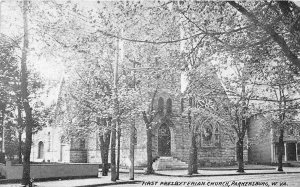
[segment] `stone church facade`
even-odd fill
[[[172,157],[187,163],[189,158],[190,136],[190,123],[187,116],[183,115],[183,108],[190,103],[180,98],[176,99],[166,91],[158,94],[154,101],[157,111],[162,111],[155,119],[152,128],[152,150],[153,158],[166,157]],[[235,143],[230,140],[230,137],[221,132],[220,124],[214,123],[207,123],[200,127],[197,132],[198,159],[199,165],[227,165],[233,163],[235,160]],[[136,126],[137,130],[137,141],[135,149],[136,161],[136,165],[145,165],[147,156],[146,153],[146,128],[144,123],[140,120],[140,124]],[[123,137],[122,148],[123,148],[122,159],[125,165],[129,158],[129,137]]]
[[[187,116],[183,112],[185,107],[190,106],[190,101],[169,94],[167,90],[161,90],[157,95],[154,101],[154,105],[160,113],[154,120],[152,128],[152,151],[154,160],[160,157],[171,157],[187,163],[189,155],[190,137],[190,123]],[[62,127],[56,124],[49,124],[49,126],[33,136],[33,142],[31,160],[35,162],[59,162],[82,163],[101,163],[101,155],[99,141],[96,133],[91,133],[89,137],[81,138],[74,137],[70,140],[66,140],[62,132]],[[197,131],[198,161],[200,165],[210,166],[227,165],[233,164],[236,160],[235,143],[232,139],[234,135],[229,135],[223,132],[222,123],[213,123],[207,122],[199,127]],[[147,157],[146,152],[146,128],[141,116],[136,122],[135,166],[145,166]],[[121,153],[120,164],[127,167],[129,163],[129,130],[123,129],[121,139]],[[63,100],[64,93],[60,93],[59,100]],[[245,161],[247,161],[247,150],[245,147]],[[55,119],[56,123],[61,119]]]

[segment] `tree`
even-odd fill
[[[29,42],[28,39],[28,20],[27,15],[28,7],[28,2],[29,1],[25,0],[23,2],[23,11],[24,33],[24,38],[22,51],[21,66],[21,94],[22,102],[23,104],[26,117],[25,118],[26,132],[26,136],[24,148],[24,156],[23,169],[22,184],[31,186],[30,173],[30,158],[32,139],[32,127],[34,123],[34,121],[32,115],[32,109],[29,103],[28,96],[29,96],[28,89],[28,81],[27,60],[27,55]]]
[[[248,3],[229,1],[227,2],[210,2],[174,3],[174,13],[178,14],[182,17],[184,25],[184,30],[188,39],[186,43],[193,43],[195,47],[190,52],[194,52],[210,43],[210,47],[206,47],[206,51],[211,51],[216,54],[220,54],[224,52],[250,51],[256,48],[267,47],[263,49],[268,52],[275,50],[283,54],[288,59],[286,65],[291,67],[296,73],[299,66],[299,58],[297,55],[299,51],[299,8],[292,2],[287,1],[283,2],[254,2]]]
[[[198,124],[201,126],[201,121],[208,119],[205,123],[209,123],[210,119],[214,119],[216,122],[221,121],[222,132],[234,137],[232,137],[236,144],[236,151],[238,167],[238,172],[244,172],[243,154],[244,152],[244,141],[251,117],[257,114],[262,110],[266,112],[267,108],[263,108],[259,106],[267,106],[267,100],[262,96],[263,90],[259,87],[258,82],[264,74],[265,70],[262,64],[256,62],[256,58],[251,55],[253,51],[247,54],[233,53],[223,53],[223,55],[210,59],[200,59],[201,57],[196,57],[197,60],[190,67],[189,74],[189,87],[187,91],[188,97],[192,99],[192,103],[199,103],[200,107],[202,103],[209,103],[203,108],[209,111],[209,116],[200,120],[196,118],[199,122]],[[191,159],[196,157],[196,153],[190,152],[190,162],[189,174],[195,173],[197,169],[193,169],[192,164],[197,165]],[[193,132],[197,131],[197,127],[192,126]],[[190,151],[192,149],[196,150],[191,143]],[[190,105],[194,111],[197,107]],[[197,90],[201,90],[201,92],[197,92]],[[191,157],[193,153],[195,157]]]
[[[190,132],[190,143],[188,169],[188,175],[196,174],[198,169],[198,146],[203,143],[196,141],[200,138],[204,138],[206,135],[210,136],[210,129],[204,128],[206,124],[223,124],[219,127],[223,134],[230,134],[229,130],[232,122],[229,118],[228,113],[228,109],[229,101],[223,86],[222,87],[221,82],[217,76],[217,72],[213,65],[208,61],[204,61],[197,56],[195,56],[194,60],[190,62],[188,66],[185,71],[187,75],[188,86],[185,92],[185,102],[188,103],[188,107],[185,107],[184,112],[184,116],[188,117]]]
[[[109,133],[117,129],[111,125],[118,123],[116,126],[121,127],[122,116],[127,115],[131,108],[131,102],[128,102],[131,90],[127,88],[126,79],[124,76],[124,64],[120,63],[123,69],[119,75],[120,76],[115,75],[113,68],[115,58],[112,58],[113,54],[117,51],[114,41],[108,38],[102,38],[102,41],[98,43],[92,41],[80,45],[91,50],[82,53],[82,52],[76,55],[84,57],[84,64],[74,63],[69,70],[71,72],[67,91],[67,95],[71,100],[71,104],[77,106],[72,110],[67,111],[70,116],[70,127],[67,127],[67,131],[73,131],[73,134],[79,134],[83,136],[92,132],[98,131],[100,136],[100,143],[103,166],[104,164],[103,174],[107,176],[108,166],[108,158],[109,141],[110,137]],[[120,91],[116,94],[114,86],[117,86]],[[78,51],[71,47],[68,49]],[[77,42],[82,42],[79,37]],[[85,129],[82,128],[86,125]],[[94,37],[93,35],[88,37]]]
[[[287,25],[282,18],[284,14],[283,8],[281,3],[274,2],[266,3],[256,2],[245,5],[249,9],[259,15],[260,23],[252,19],[254,14],[250,15],[240,6],[234,2],[219,2],[213,3],[209,2],[198,2],[196,3],[181,3],[175,4],[175,13],[178,13],[183,19],[185,35],[190,36],[186,43],[187,56],[192,59],[195,56],[204,61],[209,61],[209,56],[204,53],[207,53],[211,56],[217,55],[222,56],[227,53],[234,54],[242,54],[240,62],[248,58],[246,54],[254,57],[246,65],[251,68],[251,63],[259,65],[258,71],[267,71],[264,64],[267,57],[276,58],[276,53],[281,51],[274,47],[274,43],[279,45],[284,54],[291,62],[295,61],[294,51],[298,50],[293,48],[299,42],[289,37],[298,33],[293,31],[284,36],[284,39],[273,30],[270,25],[279,22],[278,30],[285,30]],[[243,166],[242,162],[243,158],[242,149],[243,141],[248,124],[247,123],[248,119],[254,112],[255,108],[249,108],[251,101],[257,99],[251,94],[252,90],[246,87],[257,87],[248,80],[253,80],[252,76],[246,75],[247,76],[238,78],[239,83],[235,81],[230,83],[237,84],[232,93],[227,94],[231,103],[228,107],[230,110],[229,114],[232,118],[233,126],[238,137],[237,146],[237,155],[239,166],[239,171],[243,171]],[[294,21],[288,23],[293,23],[297,22],[297,8],[291,3],[285,6],[290,19]],[[291,45],[287,47],[284,40],[290,41]],[[233,87],[228,84],[224,89],[232,89]],[[269,13],[278,11],[276,16]],[[222,64],[223,58],[216,63]],[[267,26],[261,23],[272,23]],[[234,4],[237,10],[231,8]],[[224,95],[224,93],[219,92],[219,94]],[[249,75],[251,71],[247,70]],[[247,16],[246,20],[243,15]],[[239,90],[235,89],[239,86]],[[205,57],[202,57],[203,52]],[[215,87],[210,90],[215,90]],[[254,93],[257,94],[257,89]],[[267,11],[260,11],[263,9]],[[261,100],[264,98],[258,98]],[[238,115],[233,115],[235,113]]]
[[[6,131],[5,135],[5,139],[6,155],[9,160],[13,160],[14,158],[14,157],[18,151],[19,142],[17,136],[17,128],[17,124],[15,124],[11,121],[8,121],[6,127],[5,131]]]
[[[235,78],[227,79],[225,83],[226,91],[229,92],[228,96],[230,101],[229,110],[229,114],[233,123],[232,127],[235,131],[237,136],[236,148],[236,152],[238,165],[238,172],[244,172],[244,161],[243,157],[244,153],[244,141],[246,133],[248,129],[250,120],[251,112],[253,112],[254,108],[251,108],[251,100],[253,97],[255,89],[255,86],[250,83],[250,81],[254,81],[261,75],[257,74],[250,74],[254,71],[248,61],[252,60],[243,58],[242,59],[234,58],[231,60],[234,61],[233,64],[235,66],[237,74]]]
[[[276,59],[274,59],[268,63],[268,69],[260,82],[260,86],[264,91],[264,95],[261,97],[265,100],[266,106],[263,112],[266,115],[270,122],[270,125],[265,128],[269,129],[273,129],[275,132],[275,137],[277,138],[278,146],[278,171],[283,171],[283,166],[282,162],[284,151],[284,144],[283,140],[284,136],[284,132],[288,132],[288,129],[292,128],[295,120],[295,116],[299,115],[299,99],[297,87],[298,87],[299,83],[298,77],[292,73],[290,68],[285,65],[285,58],[279,57]]]
[[[1,115],[2,119],[1,118],[2,124],[2,151],[3,157],[4,159],[5,149],[5,125],[5,121],[8,121],[10,117],[9,113],[14,110],[14,104],[16,100],[16,94],[17,94],[16,85],[19,81],[19,78],[18,73],[19,75],[17,60],[15,55],[15,51],[16,47],[10,39],[6,37],[3,37],[2,40],[4,40],[3,44],[6,45],[1,48],[1,59],[2,59],[0,63],[1,70],[0,71],[1,74],[0,79],[0,85],[1,89],[0,94]]]
[[[249,81],[254,79],[250,73],[253,68],[250,63],[260,62],[260,68],[264,68],[265,59],[268,53],[273,53],[272,57],[281,50],[290,62],[297,66],[298,61],[297,54],[299,43],[297,39],[299,31],[297,26],[299,14],[298,9],[293,3],[271,2],[253,2],[249,3],[221,2],[195,2],[191,3],[175,2],[159,3],[154,6],[148,3],[114,2],[99,3],[96,8],[87,12],[83,10],[76,4],[69,2],[65,4],[58,4],[54,3],[60,19],[52,19],[41,27],[46,34],[70,53],[70,50],[81,54],[75,56],[84,58],[83,62],[92,65],[79,71],[79,77],[72,79],[81,81],[73,88],[85,88],[70,96],[75,100],[73,104],[80,107],[73,112],[84,117],[74,122],[81,131],[83,127],[82,123],[88,121],[91,129],[95,128],[92,124],[99,124],[99,120],[111,118],[113,126],[111,130],[114,139],[116,127],[123,115],[122,106],[126,106],[130,100],[130,107],[124,107],[127,112],[132,105],[132,101],[141,108],[143,119],[146,125],[147,135],[148,172],[152,173],[152,124],[155,120],[157,113],[153,103],[157,94],[161,88],[160,83],[162,76],[169,75],[164,71],[179,70],[178,66],[183,61],[191,61],[192,67],[198,61],[211,61],[209,56],[218,55],[228,52],[235,55],[234,59],[243,64],[244,59],[248,63],[238,68],[246,74],[238,76],[232,84],[227,83],[227,92],[232,91],[229,95],[229,114],[232,118],[233,127],[237,134],[237,153],[239,164],[239,171],[243,171],[243,141],[247,127],[247,121],[253,112],[250,106],[253,90],[249,89]],[[114,42],[117,39],[133,42],[127,46],[128,54],[126,58],[140,62],[142,68],[149,68],[144,75],[137,75],[141,83],[139,87],[140,91],[145,98],[141,99],[137,97],[130,99],[121,96],[121,89],[125,93],[129,93],[128,85],[124,84],[127,71],[125,63],[120,65],[121,72],[119,77],[113,78],[112,65],[114,60],[113,56],[118,50]],[[173,44],[178,48],[177,42],[186,41],[184,59],[173,54],[179,51],[170,46],[153,47],[158,44]],[[91,77],[96,73],[107,69],[111,71],[104,76]],[[152,58],[162,52],[168,54],[156,62]],[[97,83],[103,86],[104,81],[112,92],[107,94]],[[217,95],[227,95],[218,88],[213,87]],[[184,36],[180,38],[179,24],[185,32]],[[158,67],[162,70],[155,73],[150,69]],[[201,71],[200,67],[202,63],[198,66],[192,71]],[[280,31],[287,31],[286,35],[279,35]],[[124,34],[120,34],[120,29],[125,29]],[[154,64],[163,60],[165,64]],[[271,27],[279,21],[278,27]],[[175,62],[175,69],[169,66]],[[237,54],[242,54],[241,58],[237,59]],[[56,14],[50,11],[46,15]],[[198,129],[193,127],[191,133]],[[113,143],[111,151],[115,151]],[[193,151],[194,159],[197,151]],[[98,67],[98,72],[92,69]],[[86,78],[84,73],[88,73],[88,78]],[[112,55],[105,59],[105,55]],[[286,23],[283,17],[288,18]],[[65,30],[66,25],[71,27]],[[280,49],[273,45],[278,44]],[[191,150],[195,149],[192,143]],[[102,48],[108,48],[108,52]],[[95,88],[100,90],[93,92]],[[196,142],[192,138],[190,142]],[[169,20],[174,20],[171,24]],[[105,113],[105,109],[110,111]],[[173,8],[169,8],[171,4]],[[63,19],[60,15],[64,15]],[[96,98],[97,102],[93,102]]]
[[[99,9],[95,11],[95,8],[89,12],[80,9],[80,7],[75,4],[55,4],[59,12],[62,11],[66,18],[58,22],[46,24],[54,26],[50,28],[44,25],[43,29],[47,29],[47,34],[51,36],[58,43],[62,46],[80,53],[83,57],[91,61],[97,59],[100,61],[100,66],[97,71],[100,71],[103,65],[101,61],[107,54],[103,48],[111,49],[115,47],[112,41],[115,41],[115,38],[111,39],[101,33],[101,31],[91,32],[90,29],[96,26],[106,30],[107,31],[119,35],[121,29],[124,28],[124,36],[131,36],[135,34],[145,25],[150,27],[154,17],[148,18],[151,14],[151,10],[147,11],[147,15],[142,14],[143,10],[147,10],[150,5],[144,7],[141,3],[133,3],[129,2],[125,3],[121,2],[111,2],[107,3],[99,3]],[[133,101],[142,99],[124,97],[125,94],[123,94],[118,91],[118,98],[115,93],[103,98],[100,90],[99,92],[100,98],[99,106],[103,106],[102,111],[104,111],[104,108],[109,111],[106,115],[112,118],[112,124],[114,124],[117,118],[122,118],[121,115],[127,115],[128,111],[132,110],[132,103],[137,103],[134,105],[139,105],[141,101],[131,102]],[[143,64],[143,67],[147,68],[148,61],[151,61],[152,65],[150,68],[155,68],[154,62],[150,55],[147,55],[147,59],[143,57],[143,52],[150,53],[148,48],[144,45],[141,51],[136,51],[136,47],[133,43],[127,46],[126,51],[129,59],[135,59]],[[124,80],[126,83],[126,78],[123,79],[124,74],[128,74],[128,70],[126,68],[126,62],[119,65],[121,70],[119,81],[118,79],[118,88],[126,93],[131,92],[127,85],[122,82]],[[106,76],[107,77],[99,78],[106,81],[113,93],[112,71],[111,67],[113,63],[113,53],[107,52],[112,55],[103,60],[107,62],[108,68],[110,70]],[[86,90],[90,98],[85,98],[81,97],[84,92],[82,92],[76,96],[73,95],[77,103],[86,100],[88,107],[90,106],[90,99],[94,97],[94,94],[90,97],[88,89]],[[142,93],[146,93],[147,96],[151,95],[149,100],[151,100],[153,91],[156,89],[156,85],[147,80],[147,84],[151,85],[151,89],[143,87]],[[139,27],[132,27],[132,18],[136,16],[146,18],[145,22],[140,24]],[[164,27],[155,27],[158,28],[163,28],[152,33],[149,33],[150,29],[143,30],[145,36],[150,37],[154,36],[158,37],[158,33],[164,33]],[[62,24],[64,25],[72,20],[72,24],[69,23],[73,30],[68,30],[67,35],[65,30],[58,32],[62,27],[58,27]],[[143,77],[147,79],[150,77],[152,81],[155,70],[152,70]],[[94,79],[86,80],[84,76],[81,81],[86,83]],[[116,108],[119,108],[120,115],[112,112],[112,111],[116,111]],[[81,23],[87,24],[91,28],[83,27]],[[169,23],[168,19],[164,18],[164,23]],[[144,108],[143,111],[146,113],[145,104],[142,104]],[[83,85],[84,88],[89,88],[89,85]],[[149,111],[148,115],[152,115],[153,111]],[[122,16],[118,15],[124,15],[124,18],[120,19]],[[153,10],[158,12],[158,8]],[[74,14],[79,16],[74,18]],[[135,55],[130,55],[132,51]],[[116,102],[120,106],[116,107]],[[66,8],[63,12],[62,7]],[[104,107],[106,102],[109,104]],[[88,118],[91,122],[92,117]],[[91,112],[99,111],[98,109]],[[175,54],[175,50],[171,52]],[[86,71],[92,73],[94,71]],[[87,107],[83,105],[83,109]],[[161,17],[165,16],[163,13]],[[77,35],[75,37],[68,37]],[[115,128],[112,127],[113,132]],[[151,133],[149,129],[149,136]],[[104,99],[108,100],[103,102]],[[74,33],[72,32],[78,30]],[[151,161],[152,166],[152,158]]]
[[[150,116],[148,118],[146,111],[144,111],[142,112],[143,116],[143,120],[144,120],[146,126],[147,136],[147,167],[146,174],[150,174],[154,173],[153,167],[152,166],[153,162],[152,153],[152,124],[151,124],[153,121],[155,116],[154,112],[155,112],[153,107],[154,103],[154,99],[156,95],[157,91],[156,89],[155,92],[153,94],[150,106],[150,108],[148,112],[150,113]]]
[[[102,176],[107,176],[108,174],[109,165],[108,164],[108,156],[109,152],[110,136],[111,132],[110,128],[111,124],[111,119],[108,119],[102,118],[102,121],[103,125],[102,125],[105,129],[105,130],[100,131],[99,135],[100,143],[101,154],[102,162]],[[100,120],[99,117],[98,120]]]
[[[257,10],[250,12],[243,6],[233,1],[230,1],[229,4],[236,9],[254,24],[258,26],[265,31],[265,33],[271,37],[276,44],[279,45],[282,51],[285,56],[295,68],[300,68],[300,61],[297,52],[299,52],[295,47],[299,46],[299,38],[300,30],[298,26],[300,22],[299,21],[299,15],[300,9],[293,2],[283,1],[266,3],[256,3],[255,5],[262,9],[266,9],[265,15],[258,15],[264,19],[260,19],[254,14]],[[280,31],[287,31],[286,35],[280,35]],[[272,27],[273,23],[277,25],[277,28]],[[270,16],[275,14],[271,19],[265,16]],[[289,41],[291,43],[288,45]]]
[[[136,50],[136,53],[131,57],[135,62],[139,62],[139,67],[137,67],[135,72],[137,84],[136,87],[139,94],[136,100],[135,104],[140,112],[141,116],[146,128],[146,135],[147,139],[146,143],[147,155],[147,167],[146,174],[150,174],[154,172],[152,166],[153,162],[152,149],[152,144],[153,134],[152,130],[155,123],[158,123],[158,121],[167,117],[167,113],[160,111],[156,103],[158,100],[158,96],[161,91],[167,89],[170,95],[177,96],[178,92],[178,88],[179,74],[176,67],[171,67],[169,63],[172,59],[175,63],[178,59],[177,55],[172,56],[176,51],[176,46],[169,45],[168,47],[159,48],[153,45],[141,45],[140,51]],[[153,60],[153,55],[155,57]]]
[[[4,114],[6,115],[5,119],[9,124],[14,124],[14,129],[9,127],[6,124],[3,130],[4,132],[6,128],[11,132],[13,129],[15,134],[18,130],[18,143],[19,141],[18,151],[19,163],[22,163],[22,143],[21,136],[23,132],[24,128],[24,120],[22,116],[23,107],[21,95],[21,81],[19,65],[20,59],[18,55],[19,49],[19,39],[15,37],[10,37],[3,34],[1,38],[3,46],[1,46],[1,58],[2,60],[0,64],[1,70],[0,84],[2,89],[1,94],[3,96],[2,101],[5,106]],[[41,78],[37,73],[30,69],[27,73],[28,73],[28,89],[30,93],[35,94],[36,98],[31,95],[28,97],[29,103],[36,99],[37,100],[39,95],[39,91],[43,86]],[[39,116],[43,118],[37,119],[33,119],[36,121],[33,127],[37,130],[37,129],[41,127],[43,123],[37,123],[46,117]],[[10,122],[15,118],[19,125]],[[4,143],[5,147],[11,147],[7,146],[12,142]],[[17,109],[17,115],[14,114]],[[12,150],[16,150],[12,146]],[[12,151],[8,154],[12,155]],[[8,138],[11,139],[10,135]],[[33,111],[35,113],[37,112]],[[6,140],[6,138],[3,139]]]

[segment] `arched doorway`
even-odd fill
[[[44,144],[41,140],[38,144],[38,159],[43,159],[44,157]]]
[[[171,156],[171,135],[169,127],[165,124],[162,124],[158,130],[158,155],[161,156]]]
[[[60,150],[60,161],[63,162],[67,162],[68,160],[68,152],[66,144],[66,139],[64,135],[60,137],[62,138],[61,139],[60,141],[61,145]]]

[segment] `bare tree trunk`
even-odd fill
[[[113,102],[114,100],[114,112],[112,121],[111,138],[111,181],[115,181],[117,180],[116,165],[116,157],[115,153],[116,143],[116,132],[117,124],[119,119],[118,118],[119,111],[118,110],[118,90],[117,86],[118,78],[118,70],[119,52],[119,42],[117,39],[117,43],[116,45],[117,47],[116,52],[116,56],[114,68],[114,87],[113,91],[114,93],[114,97]]]
[[[147,131],[147,169],[146,174],[150,174],[154,173],[153,166],[152,167],[153,162],[152,153],[152,132],[151,125],[149,124],[146,125]]]
[[[134,120],[131,125],[130,130],[130,148],[129,152],[130,156],[129,154],[130,159],[129,174],[129,180],[134,180],[134,153],[135,141],[134,143],[135,139],[135,120]]]
[[[23,122],[21,112],[21,107],[19,102],[18,105],[18,117],[17,119],[19,128],[18,141],[18,161],[20,165],[22,162],[22,136],[23,126]]]
[[[284,147],[284,143],[283,139],[284,131],[283,129],[280,129],[279,141],[278,148],[278,167],[277,171],[283,171],[283,161],[282,163],[283,157]]]
[[[3,140],[4,136],[4,127],[5,129],[4,125],[5,113],[4,115],[5,109],[5,105],[4,103],[0,103],[1,117],[1,122],[2,138],[1,148],[0,159],[0,163],[5,163],[5,149],[4,138]]]
[[[237,142],[236,145],[236,152],[237,158],[238,168],[237,172],[244,172],[244,167],[243,152],[243,138],[239,137]]]
[[[118,143],[117,148],[117,154],[118,152],[117,157],[117,174],[116,179],[119,180],[119,176],[120,162],[120,146],[121,140],[120,142],[121,135],[120,122],[118,122],[118,131],[117,135],[118,133],[117,140]]]
[[[150,114],[148,118],[147,115],[146,111],[143,111],[142,114],[143,120],[146,126],[147,144],[147,169],[146,174],[150,174],[154,173],[153,166],[152,167],[153,162],[152,153],[152,123],[155,117],[158,113],[154,114],[155,115]],[[158,90],[157,87],[153,95],[151,102],[150,109],[149,108],[150,113],[154,111],[153,107],[154,103],[154,100],[156,96]]]
[[[23,171],[22,184],[31,186],[30,175],[30,156],[31,152],[32,136],[32,125],[33,123],[31,109],[28,102],[27,107],[25,107],[26,119],[26,136],[24,150],[24,154]],[[25,106],[25,103],[24,104]]]
[[[153,166],[152,167],[153,162],[152,153],[152,134],[151,121],[150,123],[147,117],[147,115],[145,111],[143,111],[143,118],[146,125],[147,144],[147,169],[146,174],[150,174],[154,173]]]
[[[4,163],[5,161],[5,121],[4,123],[5,115],[5,108],[3,108],[2,111],[2,153],[4,157]]]
[[[108,130],[104,132],[104,134],[101,133],[100,136],[100,148],[101,152],[102,166],[102,176],[107,176],[108,174],[109,167],[108,162],[108,154],[109,150],[110,136],[111,132],[112,131]]]
[[[190,175],[198,173],[197,154],[197,149],[195,133],[194,132],[193,127],[191,127],[190,138],[190,145],[189,154],[188,171],[188,175]]]
[[[22,184],[31,186],[30,175],[30,158],[32,139],[32,127],[33,125],[32,110],[29,103],[28,98],[29,95],[28,90],[28,83],[27,60],[27,54],[29,42],[28,39],[28,22],[27,18],[28,4],[28,0],[23,0],[23,10],[24,32],[24,40],[22,52],[21,67],[21,94],[23,102],[24,109],[26,117],[25,116],[26,122],[25,121],[26,128],[26,135],[24,151],[23,173],[22,180]]]
[[[116,119],[114,119],[112,123],[111,138],[111,181],[116,181],[117,177],[116,174],[116,156],[115,152],[116,144]]]
[[[130,129],[130,145],[129,150],[130,148],[129,153],[130,160],[129,173],[129,180],[134,180],[134,156],[135,140],[135,118],[134,118],[131,124]],[[135,71],[133,71],[133,81],[134,89],[136,89],[136,82]],[[133,68],[137,67],[136,66],[136,64],[134,61],[133,63]]]
[[[22,135],[21,131],[19,131],[18,138],[18,144],[19,142],[18,147],[18,163],[21,164],[22,164]]]
[[[104,170],[106,175],[104,176],[107,176],[109,169],[108,157],[109,155],[109,150],[110,138],[111,132],[110,130],[106,132],[105,137],[105,142],[104,157]]]
[[[198,172],[198,159],[197,157],[198,153],[197,155],[198,151],[196,141],[196,137],[194,133],[193,137],[194,135],[193,142],[193,174],[197,174]]]

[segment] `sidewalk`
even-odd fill
[[[112,182],[110,178],[110,176],[102,176],[99,178],[94,178],[78,179],[62,180],[48,181],[38,182],[34,182],[34,185],[38,187],[85,187],[100,186],[105,186],[121,184],[131,184],[138,183],[141,181],[133,180],[122,180],[123,177],[123,179],[128,178],[128,177],[122,175],[121,178],[121,180],[117,180],[117,182]],[[9,184],[0,184],[1,187],[20,187],[23,185],[15,183],[11,183]]]
[[[262,169],[261,168],[253,169],[248,169],[246,168],[244,173],[240,173],[235,171],[238,169],[227,169],[229,170],[221,169],[215,169],[217,170],[211,169],[202,169],[198,170],[198,174],[195,174],[191,176],[187,175],[187,171],[185,170],[180,170],[160,171],[156,171],[155,175],[165,176],[182,177],[195,177],[224,176],[243,175],[252,175],[271,174],[281,174],[290,173],[288,174],[296,173],[300,173],[300,168],[298,167],[285,167],[283,172],[278,172],[276,167],[271,167],[270,168],[266,168]]]
[[[180,177],[184,178],[193,177],[206,177],[223,176],[246,175],[250,175],[273,174],[287,174],[300,173],[300,167],[285,167],[283,172],[278,172],[275,167],[268,166],[263,168],[259,167],[247,169],[247,166],[244,173],[240,173],[236,172],[236,168],[203,168],[199,170],[198,169],[198,173],[191,176],[187,175],[187,170],[174,170],[156,171],[156,173],[152,175],[144,175],[142,170],[136,170],[135,175],[135,180],[128,180],[128,170],[121,169],[120,178],[117,182],[113,182],[110,180],[110,176],[102,176],[99,178],[73,179],[67,180],[59,180],[51,181],[35,182],[34,184],[39,187],[79,187],[105,186],[121,184],[132,184],[139,183],[142,181],[147,181],[151,180],[155,177],[156,178],[160,177],[172,179],[174,177]],[[22,185],[15,183],[11,183],[9,184],[1,184],[0,186],[7,187],[19,187]]]

